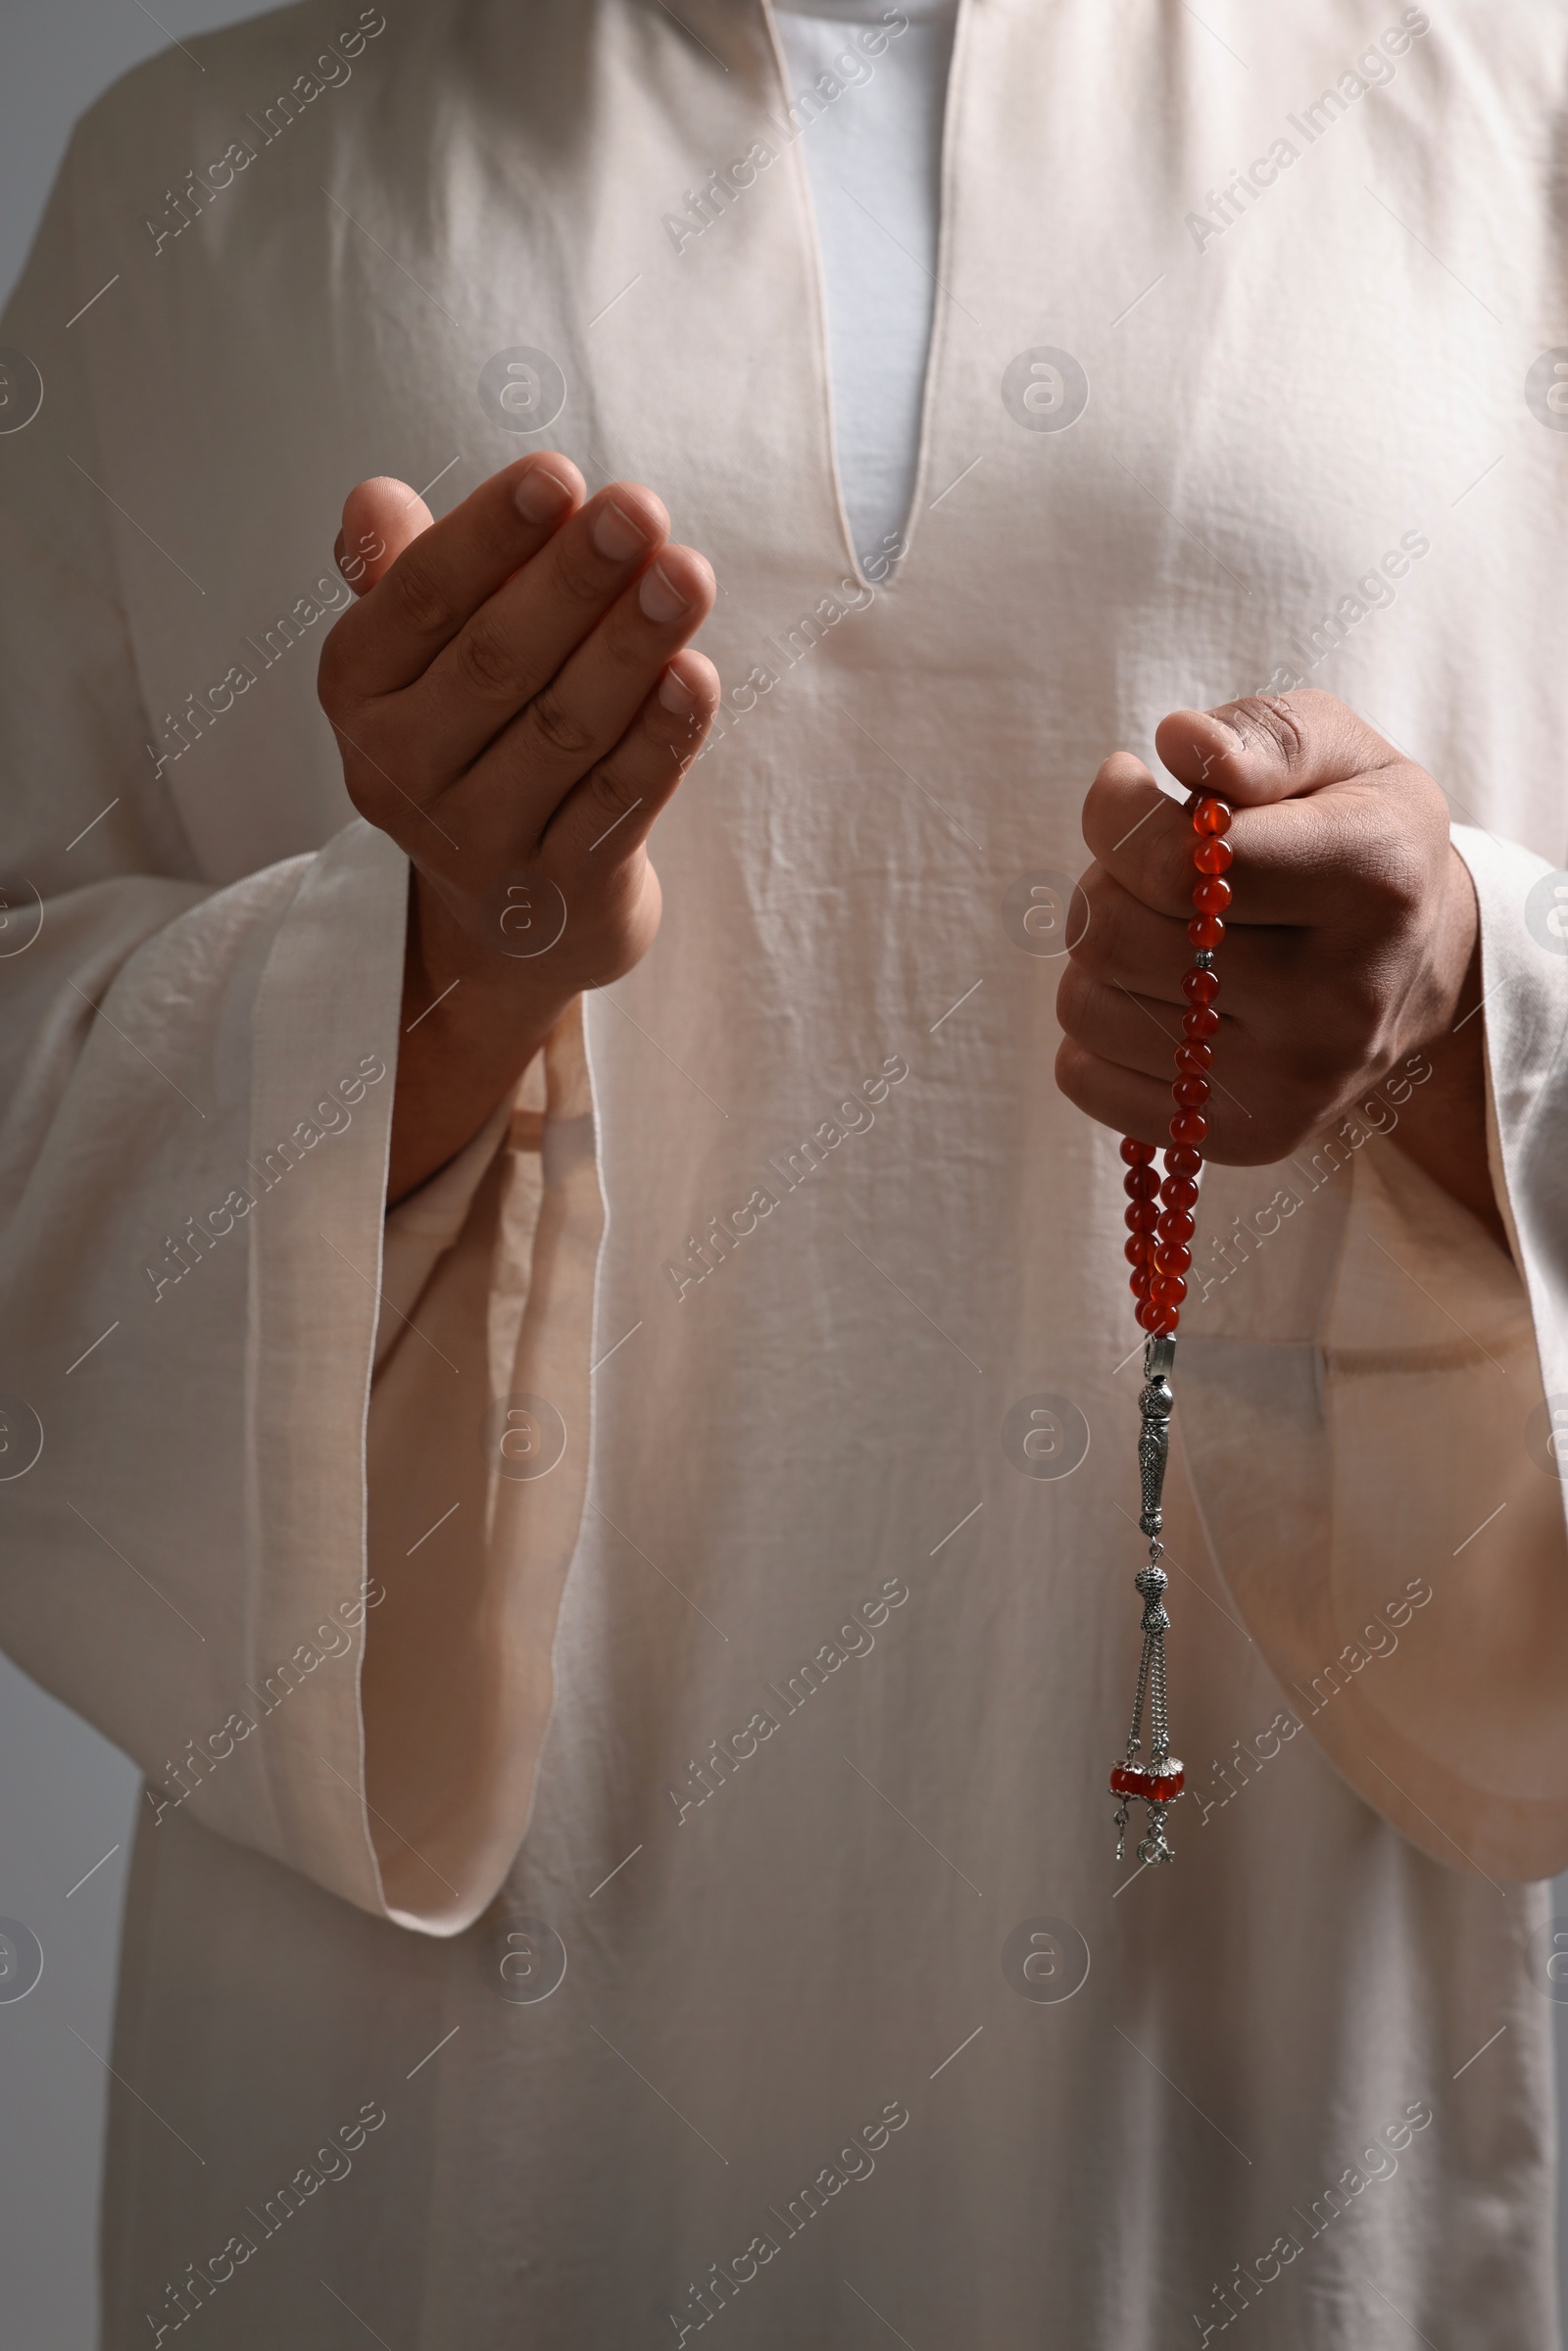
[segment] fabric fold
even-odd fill
[[[152,1833],[179,1808],[367,1907],[381,1908],[364,1815],[354,1666],[366,1612],[363,1448],[400,990],[406,863],[382,837],[356,822],[321,850],[220,890],[134,875],[44,901],[43,928],[3,974],[9,1042],[27,1051],[0,1142],[10,1206],[0,1275],[10,1446],[36,1431],[37,1455],[0,1483],[9,1570],[0,1601],[7,1643],[19,1662],[130,1753],[145,1773]]]
[[[1423,1067],[1418,1054],[1335,1129],[1275,1169],[1207,1169],[1199,1219],[1197,1301],[1180,1346],[1185,1451],[1214,1561],[1297,1715],[1358,1792],[1433,1858],[1501,1879],[1543,1879],[1568,1863],[1568,1756],[1556,1732],[1568,1668],[1568,1548],[1563,1526],[1563,1476],[1544,1390],[1568,1384],[1558,1237],[1540,1204],[1558,1179],[1547,1140],[1562,1081],[1552,1067],[1568,996],[1568,961],[1531,936],[1524,913],[1545,862],[1470,831],[1455,836],[1476,879],[1483,923],[1483,983],[1494,1172],[1518,1265],[1390,1140]]]

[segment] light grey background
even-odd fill
[[[96,2342],[96,2239],[114,1988],[127,1858],[140,1792],[139,1775],[120,1752],[0,1657],[0,1916],[24,1920],[44,1949],[44,1975],[24,2000],[0,2005],[0,2341],[7,2351],[91,2351]],[[0,0],[0,293],[7,293],[19,273],[74,118],[121,73],[167,43],[260,13],[246,0],[159,0],[156,21],[140,0]],[[1568,2113],[1568,2011],[1557,2009],[1559,2109]],[[1568,2170],[1564,2166],[1562,2241],[1568,2249]],[[1568,1877],[1557,1882],[1555,1908],[1568,1915]]]

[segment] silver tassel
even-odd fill
[[[1136,1796],[1148,1804],[1148,1832],[1136,1849],[1143,1863],[1168,1862],[1175,1857],[1166,1834],[1166,1807],[1181,1794],[1184,1779],[1182,1763],[1170,1755],[1164,1639],[1171,1620],[1162,1600],[1169,1582],[1162,1565],[1162,1492],[1168,1457],[1169,1420],[1175,1397],[1168,1378],[1174,1364],[1175,1336],[1153,1335],[1146,1344],[1138,1450],[1142,1505],[1140,1528],[1149,1541],[1149,1560],[1134,1580],[1144,1602],[1142,1621],[1144,1640],[1125,1759],[1111,1775],[1111,1792],[1120,1798],[1115,1818],[1118,1833],[1117,1861],[1124,1860],[1129,1804]],[[1147,1703],[1151,1751],[1147,1763],[1142,1760],[1144,1716]]]

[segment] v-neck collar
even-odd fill
[[[936,401],[952,298],[948,293],[954,208],[949,198],[956,165],[954,124],[972,11],[971,0],[957,0],[953,45],[946,75],[940,158],[936,287],[922,377],[916,462],[909,504],[901,525],[903,551],[892,570],[882,580],[871,580],[856,544],[844,490],[832,378],[831,338],[822,245],[808,167],[792,141],[790,160],[797,216],[808,256],[808,276],[824,363],[821,371],[820,444],[826,465],[839,540],[850,575],[858,587],[892,594],[909,562],[925,502]],[[787,60],[779,30],[775,0],[757,0],[766,30],[781,120],[786,121],[791,104]],[[839,6],[808,8],[801,13],[858,19],[858,10]]]

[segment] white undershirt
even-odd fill
[[[801,134],[822,256],[834,414],[834,448],[853,542],[863,567],[898,551],[914,490],[924,379],[936,289],[943,118],[956,0],[799,0],[775,9],[791,102],[813,88],[825,105]],[[872,31],[891,35],[879,55],[867,56],[861,41]]]

